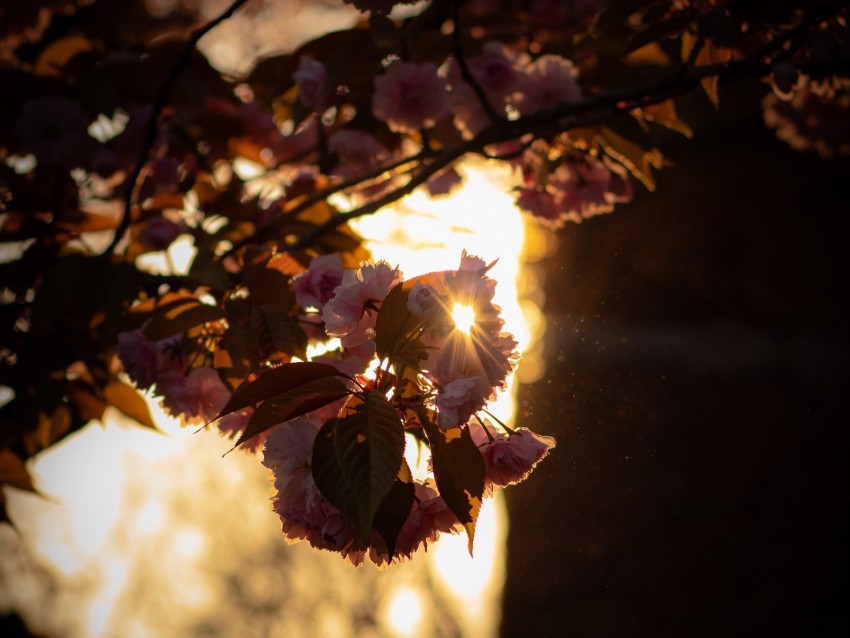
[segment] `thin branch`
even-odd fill
[[[116,229],[114,237],[102,254],[104,255],[112,253],[120,242],[130,224],[132,209],[143,181],[141,178],[156,139],[160,117],[173,88],[181,72],[189,60],[192,53],[201,39],[214,28],[232,16],[247,0],[234,0],[227,9],[214,19],[194,30],[165,79],[157,94],[147,121],[144,139],[133,172],[128,176],[122,217]]]
[[[771,63],[764,61],[766,55],[781,48],[783,41],[798,41],[800,32],[819,20],[809,15],[802,25],[798,25],[760,51],[745,59],[723,63],[689,68],[683,75],[680,68],[663,79],[645,85],[630,87],[588,97],[578,102],[563,103],[549,109],[513,120],[497,118],[474,138],[429,155],[426,151],[402,161],[418,165],[408,170],[415,171],[408,181],[373,200],[351,210],[339,212],[292,243],[283,246],[283,250],[294,251],[308,247],[323,235],[356,218],[370,214],[405,197],[437,173],[467,154],[475,154],[492,158],[485,150],[488,146],[529,136],[534,139],[545,138],[578,128],[595,125],[618,112],[626,112],[677,97],[698,88],[703,79],[717,75],[720,85],[765,77],[770,71]],[[367,181],[369,177],[361,176],[318,191],[259,232],[258,236],[264,236],[280,227],[286,220],[326,197]],[[373,172],[373,179],[387,173],[388,167],[382,167]],[[258,240],[256,235],[241,242],[233,250]]]
[[[500,117],[493,107],[488,97],[483,89],[471,72],[462,49],[460,25],[460,0],[451,0],[451,16],[453,27],[451,38],[453,55],[459,66],[464,81],[470,86],[480,103],[482,108],[492,121],[499,121],[506,118]]]
[[[258,230],[256,234],[237,242],[220,257],[223,258],[230,255],[248,244],[262,241],[262,237],[269,235],[302,212],[333,195],[353,187],[367,184],[377,179],[388,172],[396,171],[406,165],[418,162],[429,155],[429,151],[424,150],[419,153],[396,160],[365,173],[334,184],[311,194],[265,226]]]

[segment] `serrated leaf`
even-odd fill
[[[393,287],[383,301],[376,319],[375,333],[376,353],[379,359],[391,358],[399,343],[407,332],[413,329],[418,321],[409,311],[407,306],[409,292],[412,286],[412,282],[402,282]]]
[[[422,329],[431,324],[431,322],[411,314],[407,304],[410,291],[416,283],[430,285],[438,296],[447,295],[446,274],[453,271],[437,271],[406,280],[395,286],[383,301],[377,315],[375,330],[376,353],[379,358],[387,358],[393,360],[403,359],[408,365],[417,363],[417,348],[424,348],[418,339],[410,339],[409,336],[414,329]],[[439,316],[435,313],[432,319],[437,320]]]
[[[236,442],[236,446],[282,422],[298,417],[335,402],[351,393],[351,389],[338,377],[324,377],[307,383],[297,388],[274,396],[266,400],[253,412],[245,429]]]
[[[415,488],[410,470],[406,463],[402,463],[399,474],[388,493],[376,511],[373,522],[373,526],[385,542],[390,560],[394,557],[398,534],[409,516],[415,497]]]
[[[373,391],[366,394],[364,403],[360,410],[347,417],[328,421],[319,432],[315,441],[311,466],[315,483],[325,498],[353,521],[363,541],[368,539],[376,512],[392,488],[402,464],[405,440],[403,425],[396,411],[381,393]]]
[[[467,532],[469,553],[472,554],[476,521],[482,502],[486,471],[483,459],[467,428],[453,428],[445,432],[435,425],[427,411],[420,406],[417,414],[430,443],[434,476],[441,496]]]
[[[217,415],[216,419],[281,394],[292,391],[319,379],[344,376],[335,367],[325,364],[310,362],[297,362],[286,364],[265,370],[254,379],[247,381],[235,390],[221,412]]]
[[[36,491],[31,478],[22,459],[12,451],[7,449],[0,449],[0,484],[9,485],[16,488],[32,492]]]
[[[252,306],[250,321],[256,333],[262,337],[261,341],[269,357],[281,353],[291,356],[295,353],[299,345],[303,345],[304,333],[283,307],[277,304],[265,304],[258,306]]]
[[[103,389],[104,398],[109,405],[116,408],[125,415],[133,419],[144,426],[155,429],[156,427],[149,410],[148,404],[136,389],[120,381],[114,381],[107,384]]]

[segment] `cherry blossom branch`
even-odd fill
[[[753,57],[741,61],[696,67],[687,77],[676,74],[654,83],[593,96],[576,103],[565,103],[535,114],[521,117],[512,121],[502,120],[493,123],[472,139],[433,155],[423,167],[403,185],[357,208],[338,213],[297,240],[284,246],[284,249],[294,251],[308,247],[326,233],[353,219],[374,213],[408,195],[434,175],[467,154],[477,154],[486,157],[485,147],[531,135],[535,139],[543,138],[600,123],[616,112],[629,112],[635,109],[662,102],[689,92],[700,86],[701,79],[717,75],[720,85],[765,77],[770,71],[770,64],[753,64]],[[341,190],[338,186],[333,192]]]
[[[146,124],[145,134],[133,172],[128,176],[124,202],[124,209],[113,239],[102,254],[106,255],[114,252],[128,228],[131,220],[131,213],[143,181],[142,176],[155,142],[160,117],[173,88],[181,72],[188,62],[199,41],[210,31],[229,18],[249,0],[233,0],[229,6],[218,16],[192,32],[183,49],[166,76],[156,96]]]
[[[394,161],[365,173],[334,184],[314,192],[265,226],[260,229],[254,234],[234,243],[232,247],[222,254],[221,258],[231,255],[248,244],[254,243],[277,230],[287,222],[306,210],[331,196],[356,186],[365,185],[379,178],[386,173],[398,170],[409,164],[414,164],[432,153],[429,149],[424,149],[418,153]]]

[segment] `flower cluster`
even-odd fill
[[[582,158],[562,160],[551,173],[531,171],[526,185],[517,189],[517,206],[532,215],[542,224],[552,228],[560,228],[567,222],[579,223],[584,219],[613,211],[615,204],[631,201],[632,188],[622,166],[604,158],[600,160],[587,156]]]
[[[121,333],[117,352],[127,376],[141,389],[154,392],[168,411],[187,420],[217,421],[219,428],[249,449],[263,448],[262,463],[272,471],[276,493],[272,501],[288,541],[306,540],[316,548],[338,552],[357,565],[368,557],[378,566],[405,559],[443,534],[466,530],[472,543],[476,516],[482,499],[498,487],[522,481],[554,445],[554,441],[523,428],[514,430],[485,418],[486,405],[505,384],[517,360],[516,341],[505,331],[499,307],[493,303],[496,282],[487,275],[492,265],[464,252],[458,268],[406,279],[387,262],[363,263],[357,268],[345,268],[338,254],[314,257],[305,270],[288,265],[296,274],[275,281],[285,287],[279,294],[291,300],[288,317],[312,327],[306,342],[324,345],[320,354],[270,367],[229,388],[234,368],[221,353],[221,345],[231,343],[241,316],[183,296],[164,299],[144,320],[142,328]],[[251,273],[248,299],[269,293],[254,282],[261,274],[268,277],[269,265],[284,269],[277,258],[259,261],[265,268]],[[162,313],[193,326],[184,332],[161,338]],[[407,458],[428,460],[410,467]]]

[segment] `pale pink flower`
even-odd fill
[[[578,72],[572,62],[556,55],[548,54],[540,57],[529,65],[526,70],[526,81],[524,85],[524,92],[519,100],[518,107],[522,114],[526,115],[549,109],[564,103],[570,103],[577,102],[581,97],[581,90],[577,82]]]
[[[314,416],[303,416],[273,427],[270,431],[264,446],[262,464],[273,471],[275,488],[279,491],[278,499],[288,503],[303,503],[305,507],[312,508],[323,499],[312,477],[311,463],[314,440],[324,421]]]
[[[611,174],[607,167],[599,161],[588,158],[584,161],[562,163],[548,179],[548,184],[554,193],[559,206],[563,212],[574,212],[584,218],[604,212],[610,212],[613,207],[606,196],[611,178]]]
[[[172,357],[165,357],[165,364],[160,366],[157,372],[154,387],[157,395],[161,396],[161,402],[168,412],[175,416],[183,415],[185,405],[183,399],[186,392],[186,367],[179,359]]]
[[[532,215],[543,225],[549,227],[557,228],[563,225],[561,209],[551,194],[543,189],[537,188],[532,188],[518,187],[516,190],[518,194],[516,201],[517,207],[526,212]]]
[[[118,338],[117,353],[125,372],[137,387],[143,390],[150,388],[154,383],[163,356],[156,344],[148,339],[140,329],[129,332],[119,333]]]
[[[295,277],[293,283],[297,302],[302,308],[313,307],[321,310],[333,294],[334,289],[342,282],[343,270],[341,258],[336,253],[317,257],[312,260],[307,270]]]
[[[437,67],[433,64],[419,64],[396,61],[389,66],[384,73],[374,79],[375,90],[372,101],[372,110],[375,117],[386,123],[393,132],[410,132],[432,127],[448,113],[450,106],[445,81],[437,75]]]
[[[438,307],[439,299],[437,294],[433,287],[420,281],[416,281],[408,294],[407,307],[409,312],[417,317],[423,317],[431,313]]]
[[[221,380],[217,372],[212,367],[203,366],[192,370],[186,378],[186,382],[182,393],[171,398],[179,405],[179,412],[190,417],[199,416],[205,421],[210,421],[216,417],[229,399],[230,392]]]
[[[417,482],[413,485],[415,489],[415,498],[409,514],[398,535],[395,545],[395,561],[411,557],[420,546],[426,547],[429,542],[435,543],[441,533],[457,533],[460,529],[460,523],[440,495],[429,485]],[[370,549],[370,558],[377,565],[388,564],[390,559],[382,542],[378,548],[374,543]]]
[[[314,547],[338,552],[356,564],[362,563],[365,556],[366,547],[359,539],[352,523],[324,499],[313,481],[311,466],[313,445],[317,434],[322,425],[322,420],[313,416],[305,416],[281,424],[272,429],[264,447],[262,463],[273,472],[274,484],[277,492],[272,501],[273,507],[281,519],[283,533],[289,541],[306,540]]]
[[[525,428],[516,429],[507,437],[499,432],[490,432],[490,437],[478,423],[470,423],[469,427],[473,440],[481,452],[485,464],[487,480],[496,485],[503,486],[520,482],[528,476],[538,462],[547,456],[556,443],[554,438],[537,434]]]
[[[393,286],[401,281],[401,272],[391,267],[384,261],[373,264],[363,264],[359,270],[345,270],[341,284],[334,290],[334,295],[323,307],[322,316],[328,335],[341,338],[342,344],[347,347],[359,345],[370,338],[376,317],[375,311]]]
[[[488,42],[483,45],[480,54],[471,58],[468,63],[469,70],[474,78],[491,99],[496,102],[493,106],[500,105],[502,101],[509,100],[516,93],[522,91],[526,80],[525,70],[531,60],[527,55],[513,52],[500,42]]]
[[[484,407],[488,398],[492,392],[492,388],[484,378],[477,376],[476,377],[457,379],[445,384],[437,397],[436,403],[439,413],[439,424],[441,429],[445,430],[465,424],[474,413]]]
[[[530,61],[526,54],[514,54],[500,42],[487,42],[483,46],[480,54],[469,59],[467,65],[473,78],[483,91],[497,116],[504,117],[506,105],[514,103],[517,96],[522,93],[526,80],[524,69]],[[491,119],[482,107],[474,90],[463,79],[459,64],[452,58],[447,69],[447,78],[451,86],[451,99],[454,122],[465,138],[469,139],[482,130],[491,123]]]
[[[299,65],[293,75],[294,80],[299,92],[299,98],[303,106],[310,109],[317,109],[321,104],[327,81],[327,72],[323,63],[306,56],[302,56],[299,61]]]

